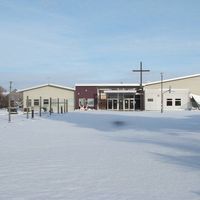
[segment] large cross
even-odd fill
[[[142,73],[145,72],[150,72],[150,70],[143,70],[142,67],[142,62],[140,62],[140,69],[138,70],[131,70],[134,72],[140,72],[140,88],[142,91]]]

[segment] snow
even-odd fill
[[[74,91],[75,89],[70,87],[60,86],[62,85],[52,84],[48,83],[48,84],[37,85],[37,86],[32,87],[18,90],[17,92],[24,92],[30,90],[32,90],[44,87],[48,86],[53,87],[55,87],[63,89],[70,90]]]
[[[200,112],[192,111],[166,112],[162,114],[158,112],[119,112],[97,111],[77,111],[64,114],[54,114],[50,117],[47,113],[40,118],[37,114],[34,119],[27,119],[25,114],[12,115],[12,121],[8,124],[8,117],[6,111],[0,111],[0,199],[7,200],[25,200],[42,200],[46,199],[51,200],[65,199],[70,200],[129,200],[170,200],[174,199],[189,200],[200,200]]]
[[[196,103],[200,105],[200,96],[199,95],[191,94],[190,95],[191,99],[193,97],[196,102]]]

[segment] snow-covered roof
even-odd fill
[[[195,75],[191,75],[180,77],[169,79],[163,80],[163,82],[167,82],[179,80],[184,79],[192,78],[200,76],[200,74],[193,74]],[[146,86],[160,83],[160,81],[154,81],[156,82],[145,83],[144,86]]]
[[[28,88],[19,90],[16,92],[24,92],[30,90],[36,89],[48,86],[62,89],[70,90],[74,91],[75,89],[70,87],[60,86],[62,85],[50,84],[42,84],[44,85],[40,85]]]
[[[101,84],[89,83],[90,84],[86,83],[87,84],[82,83],[84,84],[75,84],[75,86],[87,86],[102,87],[122,87],[120,86],[124,87],[122,86],[126,87],[130,87],[128,86],[132,87],[136,87],[140,85],[139,84],[125,83],[117,83],[113,84],[115,83],[110,83],[106,84],[106,83]]]

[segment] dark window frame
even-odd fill
[[[49,105],[49,99],[43,99],[43,105]]]
[[[181,98],[176,98],[175,101],[175,106],[181,106]]]
[[[166,101],[166,105],[169,106],[173,106],[173,100],[170,98],[169,97]]]
[[[155,100],[152,98],[148,98],[147,101],[149,102],[153,102]]]
[[[39,106],[39,99],[34,99],[34,106]]]

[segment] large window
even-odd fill
[[[90,108],[94,108],[94,98],[88,98],[87,101],[87,106]]]
[[[181,99],[175,99],[175,106],[181,106]]]
[[[86,99],[84,98],[79,98],[79,107],[85,107],[86,105]]]
[[[172,100],[173,99],[167,99],[167,106],[172,106],[173,105]]]

